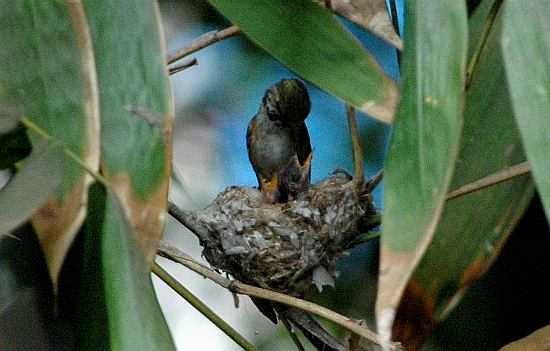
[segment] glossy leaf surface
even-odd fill
[[[321,7],[309,0],[285,1],[281,0],[210,0],[208,1],[232,22],[240,27],[244,34],[275,58],[302,77],[326,91],[347,102],[373,117],[388,123],[391,122],[398,99],[398,91],[393,81],[385,76],[376,62],[359,43],[335,18],[327,9]]]

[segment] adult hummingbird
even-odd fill
[[[249,158],[258,180],[259,188],[268,203],[286,202],[293,200],[301,193],[307,191],[310,181],[312,153],[309,134],[305,122],[310,110],[310,99],[305,85],[299,79],[283,79],[272,86],[265,92],[259,110],[249,123],[247,133],[247,146]],[[314,319],[307,313],[301,310],[272,303],[268,301],[253,298],[254,302],[261,312],[276,324],[279,318],[287,321],[294,327],[299,328],[309,341],[320,350],[331,351],[342,351],[346,349]]]
[[[294,199],[297,195],[307,189],[310,180],[312,152],[309,135],[305,122],[310,110],[310,99],[305,85],[299,79],[283,79],[269,88],[264,95],[259,110],[249,123],[247,133],[247,146],[249,158],[257,177],[260,190],[264,195],[269,203],[284,202]]]

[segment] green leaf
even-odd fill
[[[547,218],[550,218],[550,120],[549,116],[550,106],[550,34],[550,2],[543,0],[520,1],[510,0],[504,4],[504,19],[502,41],[504,60],[514,111],[535,182],[545,208]]]
[[[163,233],[168,186],[170,174],[171,136],[173,109],[163,46],[159,12],[155,1],[143,0],[133,1],[129,3],[104,0],[85,0],[84,5],[93,41],[100,93],[102,133],[101,137],[102,151],[102,170],[122,202],[139,242],[144,250],[147,261],[152,262],[155,255],[158,241]]]
[[[529,177],[523,176],[447,201],[432,241],[409,281],[397,312],[393,335],[412,347],[419,347],[436,324],[447,316],[460,300],[466,289],[486,272],[524,211],[533,195],[533,184]],[[499,42],[500,38],[499,19],[490,34],[467,94],[461,147],[450,189],[455,189],[508,168],[525,160],[519,133],[516,127],[507,86]],[[473,38],[470,45],[477,45],[478,38]]]
[[[29,220],[32,214],[44,205],[52,193],[57,190],[61,184],[63,177],[63,166],[64,156],[63,149],[58,145],[51,145],[44,148],[36,147],[35,150],[26,162],[23,167],[5,187],[0,190],[0,236],[6,234],[26,221]]]
[[[464,2],[452,0],[441,1],[418,0],[406,2],[407,23],[405,37],[405,50],[403,60],[403,92],[385,165],[385,183],[382,245],[377,305],[377,317],[379,332],[390,334],[394,314],[409,278],[431,240],[441,213],[458,153],[462,124],[463,94],[467,49],[467,27],[466,8]]]
[[[93,170],[98,170],[99,132],[97,109],[98,102],[92,53],[86,22],[79,1],[38,1],[24,0],[18,1],[0,0],[0,42],[2,46],[0,53],[0,102],[6,102],[22,110],[26,118],[65,146]],[[55,284],[66,253],[84,217],[86,206],[87,187],[91,178],[76,162],[63,162],[63,184],[48,201],[44,210],[36,213],[32,220],[46,256],[50,273]],[[44,136],[34,133],[29,133],[33,146],[43,143]]]
[[[89,207],[89,214],[78,242],[76,256],[81,259],[81,270],[78,275],[80,282],[78,301],[75,305],[77,322],[77,341],[79,350],[117,350],[121,351],[158,350],[175,350],[169,331],[155,296],[149,269],[122,206],[115,193],[106,191],[102,185],[95,184],[90,188]]]
[[[12,167],[17,162],[27,157],[31,153],[32,147],[25,129],[21,126],[19,126],[9,132],[4,134],[0,134],[0,170]]]
[[[373,59],[360,44],[336,19],[329,11],[317,5],[312,0],[209,0],[220,12],[236,25],[255,43],[296,73],[321,88],[370,115],[387,123],[392,120],[398,97],[398,91],[393,81],[387,78]]]

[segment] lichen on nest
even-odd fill
[[[378,225],[377,216],[370,193],[361,190],[347,173],[338,171],[316,184],[311,185],[307,191],[300,194],[296,200],[280,204],[270,204],[265,201],[262,193],[255,188],[232,186],[221,192],[211,204],[203,210],[193,211],[179,211],[188,226],[198,237],[203,248],[203,255],[214,268],[227,272],[240,281],[296,296],[304,294],[314,283],[318,285],[331,284],[334,278],[337,259],[355,244],[359,235],[369,231]]]

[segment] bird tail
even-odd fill
[[[293,327],[298,328],[309,341],[320,351],[346,351],[346,347],[342,344],[333,336],[329,333],[308,313],[298,309],[292,308],[286,308],[281,310],[277,309],[280,318],[284,318],[288,320]]]

